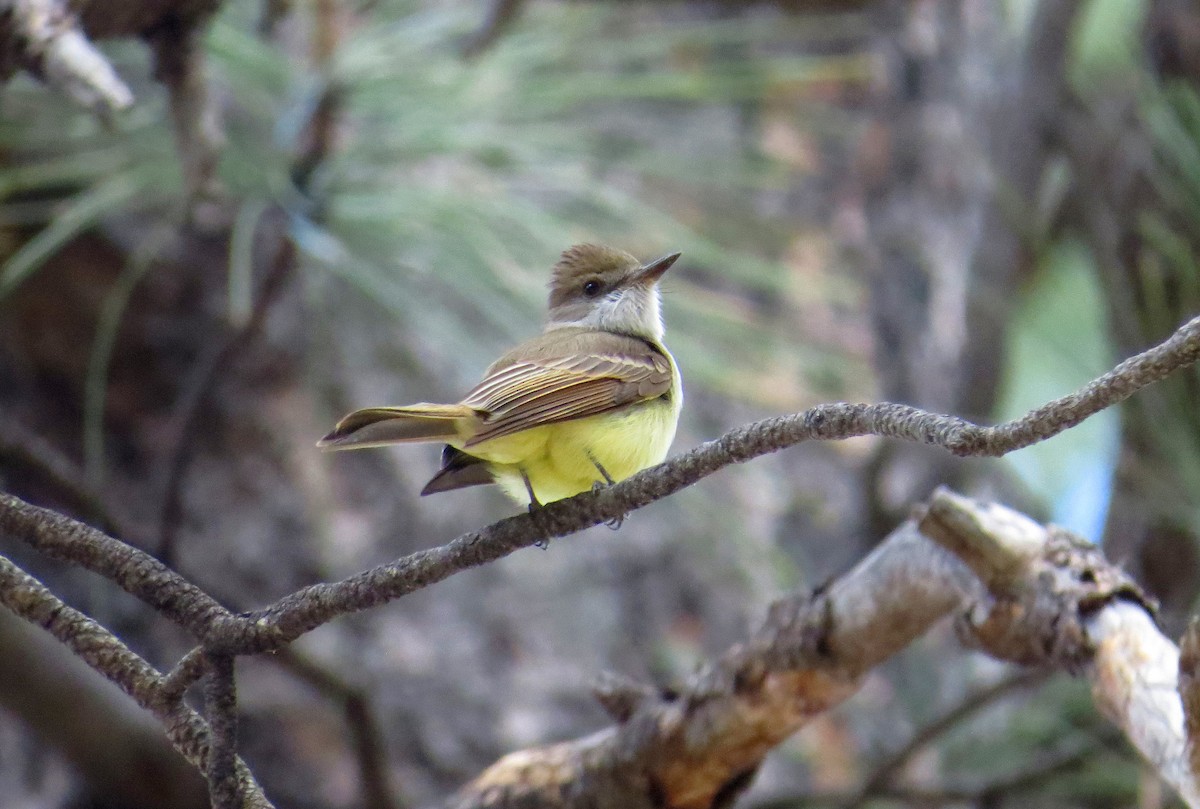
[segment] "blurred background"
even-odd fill
[[[561,250],[579,241],[610,243],[644,258],[683,251],[664,284],[668,342],[682,366],[687,396],[676,453],[751,420],[834,400],[895,400],[990,423],[1014,417],[1083,383],[1200,312],[1200,8],[1188,0],[780,0],[776,2],[226,2],[203,34],[203,73],[218,119],[179,138],[148,46],[133,39],[99,43],[138,100],[107,124],[24,74],[0,87],[0,488],[91,522],[160,558],[239,611],[447,540],[514,512],[494,490],[417,497],[438,462],[434,446],[324,455],[312,445],[346,411],[367,405],[457,399],[500,349],[539,330],[549,270]],[[1178,634],[1200,588],[1200,377],[1191,371],[1060,437],[1000,461],[966,461],[922,448],[867,439],[804,446],[721,473],[630,516],[616,533],[601,527],[527,551],[314,632],[280,655],[238,661],[242,753],[277,806],[382,809],[434,804],[507,751],[584,735],[609,723],[589,687],[606,670],[667,687],[747,634],[776,596],[820,585],[850,567],[941,482],[1068,526],[1099,542],[1162,601],[1167,632]],[[1159,807],[1175,801],[1095,713],[1081,684],[1016,672],[962,649],[946,626],[880,669],[851,702],[810,726],[773,755],[741,807]],[[202,786],[183,776],[140,711],[6,614],[0,616],[0,791],[8,808],[204,806]],[[104,580],[34,555],[0,536],[0,549],[162,668],[190,648],[186,636]]]

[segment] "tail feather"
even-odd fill
[[[448,444],[443,450],[441,468],[425,486],[420,494],[424,496],[435,493],[453,490],[472,486],[492,484],[495,480],[485,461],[461,451]]]
[[[334,429],[317,443],[318,447],[333,450],[365,448],[399,443],[446,441],[461,437],[460,428],[464,421],[475,417],[475,411],[467,406],[421,403],[409,406],[368,408],[352,412],[337,423]]]

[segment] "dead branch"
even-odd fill
[[[106,58],[95,48],[81,29],[78,18],[59,0],[10,0],[0,10],[0,78],[7,78],[20,68],[40,78],[81,105],[102,114],[112,114],[131,105],[134,97],[126,84],[119,78]]]
[[[104,38],[141,37],[152,45],[156,60],[156,76],[169,90],[173,126],[189,195],[192,199],[210,192],[222,135],[203,74],[203,54],[198,37],[222,0],[128,0],[119,3],[91,0],[1,0],[0,5],[0,80],[6,79],[18,70],[25,70],[105,119],[133,104],[133,93],[91,41]]]
[[[1119,602],[1095,614],[1086,624],[1089,639],[1095,648],[1094,658],[1084,672],[1091,682],[1093,697],[1101,711],[1122,730],[1146,760],[1150,762],[1165,781],[1173,787],[1189,807],[1200,807],[1200,781],[1190,765],[1183,707],[1178,688],[1179,654],[1175,645],[1160,633],[1152,618],[1135,604]]]
[[[1180,643],[1179,674],[1179,689],[1185,714],[1185,724],[1187,731],[1188,760],[1193,778],[1200,780],[1200,618],[1193,618]]]
[[[961,605],[977,585],[964,565],[920,536],[911,520],[896,530],[862,562],[822,594],[797,594],[772,604],[763,627],[680,688],[665,694],[646,694],[625,721],[590,737],[545,748],[517,752],[500,760],[464,789],[451,805],[459,809],[479,807],[668,806],[679,809],[723,806],[746,787],[766,754],[810,720],[854,694],[863,675],[925,632],[931,625]]]
[[[95,49],[90,40],[109,38],[145,36],[168,20],[178,20],[185,26],[196,26],[208,19],[219,7],[221,0],[138,0],[116,3],[99,0],[72,0],[69,4],[59,0],[6,0],[0,7],[0,78],[7,78],[17,70],[25,70],[41,78],[89,108],[116,111],[129,106],[133,98],[127,86],[116,76],[106,58]]]
[[[1200,785],[1188,766],[1183,708],[1178,689],[1179,654],[1174,644],[1160,633],[1144,596],[1124,573],[1106,562],[1096,546],[1055,526],[1043,527],[1004,507],[966,508],[964,499],[941,491],[934,499],[920,526],[926,535],[950,549],[961,549],[963,560],[988,583],[989,598],[972,604],[960,623],[965,638],[995,657],[1027,664],[1048,665],[1087,677],[1099,710],[1123,731],[1133,745],[1190,807],[1200,807]],[[1012,554],[997,553],[997,548],[1013,548]],[[1032,551],[1038,537],[1042,548]],[[988,575],[981,572],[994,562]]]
[[[664,806],[680,809],[725,806],[747,785],[765,754],[809,720],[851,695],[866,672],[912,641],[942,616],[965,609],[964,630],[972,642],[993,656],[1083,673],[1092,680],[1098,703],[1191,806],[1199,806],[1194,779],[1179,777],[1183,740],[1182,716],[1173,682],[1164,682],[1164,668],[1141,656],[1150,647],[1169,643],[1157,632],[1135,586],[1091,545],[998,506],[982,505],[940,489],[921,520],[904,524],[855,568],[820,595],[794,595],[772,605],[763,628],[674,693],[645,695],[624,722],[587,738],[507,755],[469,784],[450,805],[458,809],[489,807]],[[1071,752],[1055,768],[1078,766],[1078,755]],[[1120,668],[1119,689],[1111,685],[1113,667]],[[1109,624],[1124,626],[1128,632],[1116,633]]]

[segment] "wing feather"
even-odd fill
[[[602,334],[595,340],[546,341],[544,348],[533,357],[503,358],[460,403],[479,412],[483,418],[482,429],[464,446],[469,446],[541,425],[600,414],[630,404],[660,397],[670,391],[673,376],[671,363],[657,347],[640,339],[610,334]]]

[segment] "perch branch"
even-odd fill
[[[251,654],[277,650],[307,632],[339,616],[381,605],[444,579],[460,571],[499,559],[521,548],[608,521],[667,496],[723,468],[807,441],[874,435],[904,439],[939,446],[961,456],[998,456],[1050,437],[1200,358],[1200,317],[1188,322],[1162,343],[1122,363],[1080,390],[1037,409],[1021,418],[992,428],[898,404],[826,404],[802,412],[746,425],[614,485],[575,496],[462,535],[444,545],[417,552],[334,583],[321,583],[302,589],[257,612],[234,617],[200,589],[149,556],[82,524],[7,495],[0,495],[0,530],[55,556],[73,561],[108,577],[133,594],[154,605],[201,640],[211,653]]]
[[[942,447],[960,456],[999,456],[1051,437],[1200,358],[1200,317],[1179,328],[1168,340],[1124,362],[1076,392],[1049,403],[1016,420],[992,427],[983,427],[957,417],[934,414],[901,404],[829,404],[747,425],[609,487],[552,503],[535,512],[508,518],[479,531],[467,533],[442,546],[418,552],[335,583],[322,583],[298,591],[252,616],[253,623],[228,624],[222,637],[210,639],[230,653],[253,653],[277,648],[339,615],[373,607],[433,584],[459,571],[493,561],[519,549],[617,518],[689,486],[722,468],[810,440],[830,440],[866,435],[893,437]]]

